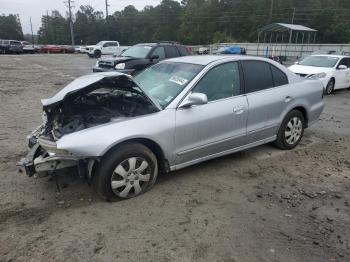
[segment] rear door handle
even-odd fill
[[[287,103],[293,100],[294,99],[290,96],[286,96],[284,101]]]
[[[236,114],[242,114],[244,111],[245,107],[241,105],[242,106],[238,106],[233,108],[233,112]]]

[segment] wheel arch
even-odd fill
[[[305,122],[305,127],[308,127],[308,122],[309,118],[308,117],[308,113],[305,107],[301,106],[297,106],[293,108],[287,113],[287,114],[292,111],[295,110],[300,111],[303,115]]]
[[[157,159],[160,172],[164,172],[165,173],[170,171],[169,163],[165,156],[164,152],[160,145],[153,140],[148,138],[143,138],[139,137],[141,138],[133,138],[122,141],[121,142],[114,145],[110,148],[103,154],[102,159],[113,152],[119,148],[123,145],[130,143],[138,143],[143,145],[152,151],[155,155]]]

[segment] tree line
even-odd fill
[[[102,11],[96,10],[90,5],[82,5],[75,14],[73,22],[76,44],[94,44],[101,40],[117,40],[123,45],[130,45],[141,42],[153,42],[163,40],[172,40],[181,42],[185,44],[206,44],[218,42],[257,42],[258,29],[270,23],[276,22],[301,24],[318,30],[317,42],[324,43],[350,43],[350,0],[184,0],[180,2],[172,0],[162,0],[158,6],[147,6],[140,11],[131,5],[106,17]],[[42,15],[41,26],[38,32],[38,39],[39,43],[66,44],[71,43],[68,16],[61,14],[55,10],[48,14]],[[0,39],[2,36],[2,23],[0,19]],[[17,37],[23,37],[23,33]]]
[[[0,15],[0,39],[15,39],[22,40],[24,37],[19,17],[20,16],[11,14],[9,15]]]

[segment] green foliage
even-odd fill
[[[249,41],[257,41],[257,29],[274,22],[291,23],[293,19],[293,10],[295,10],[294,17],[294,23],[311,27],[318,30],[317,42],[330,43],[350,43],[350,1],[330,0],[274,0],[272,15],[270,12],[271,0],[184,0],[180,1],[168,0],[163,0],[160,4],[154,7],[148,5],[141,11],[130,5],[119,11],[105,18],[103,12],[94,10],[91,6],[83,6],[76,12],[74,20],[75,42],[79,44],[94,44],[101,40],[117,40],[124,45],[130,45],[141,42],[152,42],[162,40],[170,40],[179,41],[186,44],[206,44],[216,42]],[[49,15],[42,16],[42,25],[38,33],[40,43],[46,43],[67,44],[71,43],[68,19],[61,16],[56,10]],[[0,34],[2,29],[0,23]]]
[[[20,21],[18,15],[15,15],[12,14],[8,15],[0,15],[0,39],[8,39],[19,40],[23,40],[24,38]]]

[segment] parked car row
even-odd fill
[[[1,40],[0,38],[0,53],[3,54],[13,54],[32,53],[30,54],[39,53],[78,53],[83,52],[83,47],[79,46],[61,45],[37,45],[26,41],[8,40]]]

